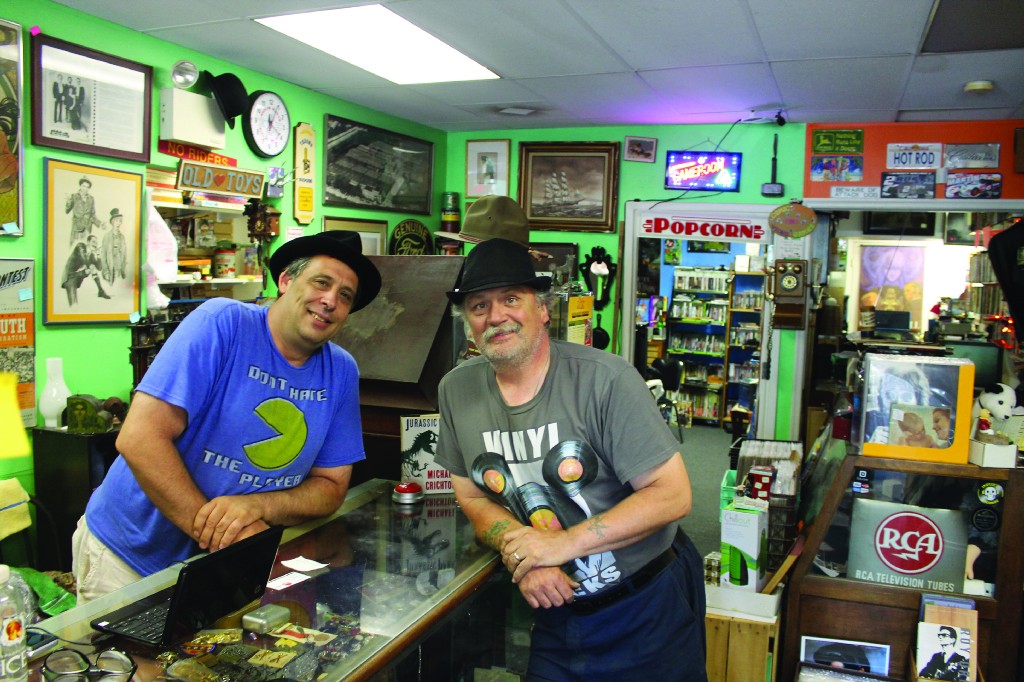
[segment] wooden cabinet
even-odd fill
[[[118,430],[94,434],[69,433],[65,429],[33,428],[34,476],[37,499],[52,515],[57,535],[57,547],[49,542],[45,533],[40,533],[38,570],[71,570],[71,537],[93,491],[101,482],[117,455],[115,446]]]
[[[955,491],[960,486],[995,482],[1005,491],[999,516],[998,545],[994,551],[993,596],[966,595],[975,600],[978,613],[979,668],[988,682],[1016,682],[1024,577],[1024,552],[1020,546],[1024,533],[1024,470],[983,468],[972,465],[953,465],[849,455],[826,463],[835,476],[819,486],[827,490],[803,489],[803,500],[819,500],[820,512],[804,515],[813,521],[805,547],[789,579],[781,679],[794,679],[802,635],[882,643],[890,645],[890,675],[904,675],[914,645],[922,593],[937,591],[846,579],[843,561],[830,561],[827,554],[838,544],[832,528],[849,521],[849,501],[857,484],[863,492],[863,480],[873,477],[876,482],[905,476],[907,485],[934,480],[940,489]],[[937,504],[920,505],[938,508]]]

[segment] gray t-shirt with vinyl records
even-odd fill
[[[550,370],[537,396],[523,405],[508,407],[502,399],[490,364],[482,357],[471,359],[449,372],[440,382],[439,397],[441,420],[435,460],[454,475],[471,478],[488,496],[512,511],[522,522],[543,528],[566,528],[612,507],[634,492],[628,481],[668,460],[681,447],[662,417],[649,390],[637,370],[620,357],[582,345],[552,340]],[[576,597],[589,597],[629,576],[670,546],[677,526],[671,525],[631,545],[576,560],[572,576],[581,583]]]

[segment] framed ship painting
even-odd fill
[[[520,170],[519,201],[526,213],[532,229],[614,232],[616,228],[618,173],[620,142],[590,142],[586,143],[520,143]]]

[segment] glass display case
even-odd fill
[[[828,426],[804,485],[799,515],[808,528],[806,545],[789,578],[782,679],[793,679],[803,635],[890,645],[890,675],[904,676],[915,642],[923,594],[949,594],[974,600],[978,616],[978,665],[986,680],[1016,681],[1024,560],[1018,541],[1024,534],[1024,469],[1005,469],[848,455],[845,441],[828,439]]]
[[[490,580],[498,565],[497,554],[475,542],[472,528],[451,494],[427,495],[424,501],[409,506],[391,501],[392,482],[373,480],[353,488],[341,510],[327,519],[287,529],[271,574],[271,585],[260,601],[215,623],[212,629],[237,628],[238,642],[198,640],[162,651],[120,640],[106,641],[88,625],[92,618],[174,583],[180,565],[169,568],[113,593],[37,624],[79,645],[86,652],[114,644],[127,650],[139,664],[136,682],[167,677],[166,666],[185,659],[199,664],[195,679],[248,680],[287,678],[298,680],[365,680],[387,670],[398,670],[399,679],[411,679],[421,670],[424,679],[457,679],[466,668],[501,664],[507,580]],[[241,617],[258,606],[273,603],[289,608],[290,623],[319,632],[302,642],[241,631]],[[251,662],[268,659],[270,652],[285,663],[272,670]],[[300,568],[284,564],[302,558],[323,566]],[[403,677],[403,664],[413,670],[413,677]]]

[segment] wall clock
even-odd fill
[[[290,117],[283,99],[275,93],[268,91],[256,91],[250,95],[247,110],[243,116],[243,131],[247,144],[254,153],[265,158],[277,156],[286,148],[291,130]]]

